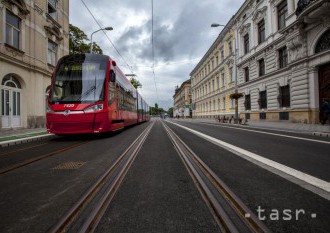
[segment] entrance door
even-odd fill
[[[20,127],[21,125],[21,113],[20,108],[21,104],[20,85],[17,79],[12,76],[8,75],[3,79],[1,91],[1,114],[2,128],[9,128]]]
[[[329,102],[330,98],[330,64],[320,67],[319,72],[319,98],[320,108],[324,99],[328,99]],[[322,120],[322,113],[320,113],[320,120]]]
[[[5,89],[1,90],[2,108],[2,127],[5,128],[9,128],[10,126],[10,90],[3,90]]]
[[[19,127],[21,126],[20,105],[20,92],[8,89],[3,89],[1,90],[2,108],[2,127],[4,128]]]

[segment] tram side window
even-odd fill
[[[124,98],[122,88],[121,86],[117,85],[118,94],[117,101],[118,109],[123,110],[123,104]]]
[[[109,82],[108,98],[108,105],[112,104],[114,100],[115,89],[115,85],[114,82]]]

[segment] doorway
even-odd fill
[[[321,66],[319,69],[319,106],[321,109],[321,106],[324,98],[325,99],[330,100],[330,64],[326,64],[328,65]],[[322,114],[320,111],[319,118],[321,122],[323,119]]]
[[[2,128],[11,128],[20,127],[21,125],[21,86],[18,80],[14,76],[8,75],[3,78],[2,82],[1,91],[1,114]]]

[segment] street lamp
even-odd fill
[[[236,53],[237,53],[236,41],[237,39],[235,35],[235,42],[234,40],[235,49],[234,49],[235,51],[233,55],[234,55],[235,65],[235,94],[239,93],[238,92],[238,88],[237,71],[237,63],[236,59],[237,59]],[[238,116],[238,99],[235,99],[235,116],[234,121],[235,123],[239,123]],[[212,22],[211,27],[217,27],[221,26],[225,27],[225,25],[214,23],[213,24]],[[232,30],[233,31],[231,27],[230,30]]]
[[[111,27],[104,27],[106,28],[102,28],[98,30],[93,32],[91,35],[91,43],[90,52],[92,55],[93,42],[93,38],[92,40],[93,37],[93,33],[94,35],[97,31],[98,32],[102,30],[105,30],[110,31],[108,30],[113,30],[113,28]]]
[[[214,23],[213,24],[212,22],[211,27],[217,27],[221,26],[225,27],[225,25]]]

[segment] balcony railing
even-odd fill
[[[316,1],[319,1],[317,0],[299,0],[297,5],[296,14],[298,16],[312,3]]]

